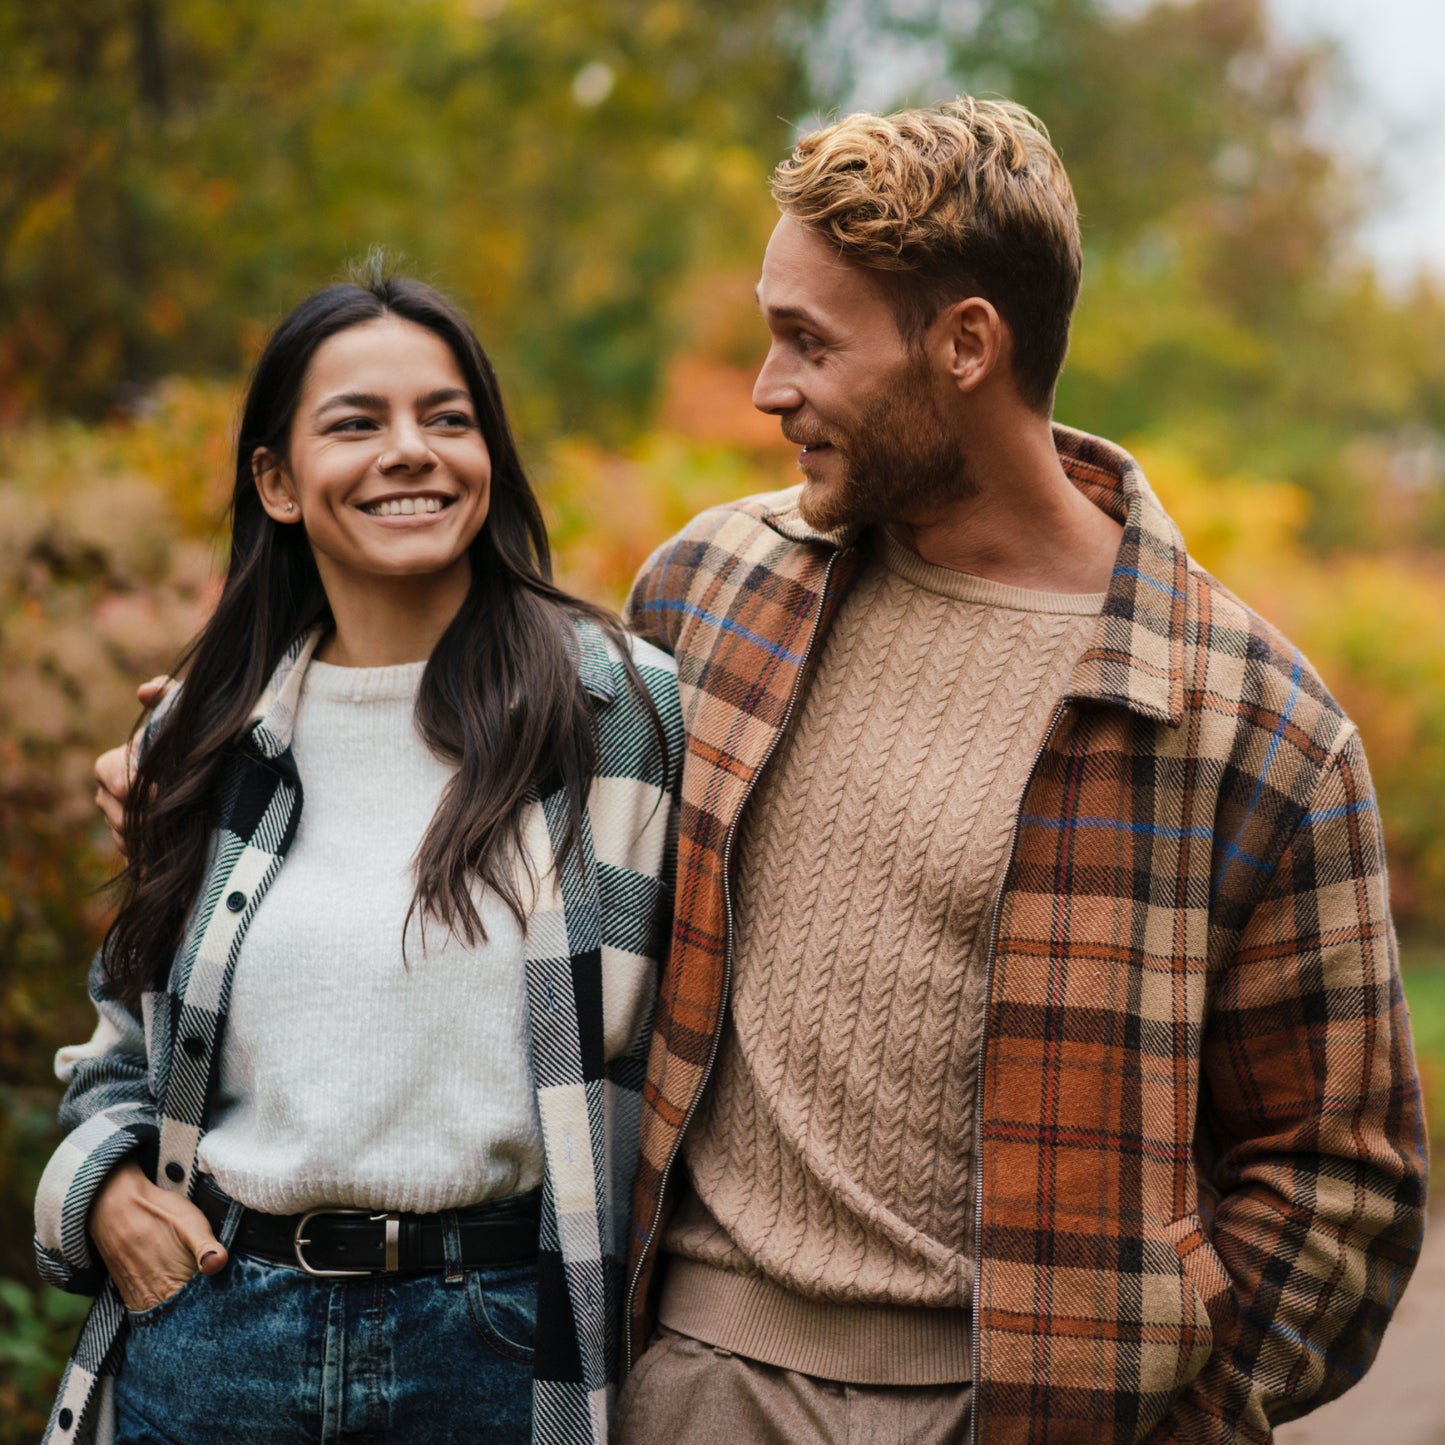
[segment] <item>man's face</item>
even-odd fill
[[[806,522],[821,530],[913,519],[968,492],[961,432],[946,403],[954,389],[949,375],[901,336],[892,311],[865,270],[845,260],[818,234],[785,215],[778,223],[766,251],[757,295],[772,340],[754,388],[753,401],[758,410],[779,416],[784,437],[803,446],[798,461],[806,480],[799,507]]]

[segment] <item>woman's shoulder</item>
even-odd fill
[[[649,682],[649,687],[655,686],[666,692],[676,692],[677,665],[673,656],[651,643],[629,632],[625,634],[633,660],[646,679],[651,676],[657,679],[656,683]]]
[[[623,701],[630,694],[629,673],[623,653],[616,640],[596,622],[588,618],[578,618],[573,621],[580,648],[579,668],[584,686],[598,699],[607,703]],[[655,702],[675,696],[677,689],[677,668],[673,657],[658,647],[628,632],[623,632],[622,637],[635,667]]]
[[[675,661],[668,653],[624,631],[619,639],[585,618],[577,623],[581,655],[579,664],[583,683],[597,704],[595,712],[603,771],[611,775],[627,775],[667,785],[667,778],[679,776],[684,745],[684,728]],[[624,643],[630,655],[630,670],[622,648]],[[647,695],[639,694],[638,681]]]

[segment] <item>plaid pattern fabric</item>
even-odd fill
[[[1342,1392],[1366,1370],[1418,1252],[1424,1217],[1425,1158],[1419,1093],[1389,916],[1379,819],[1357,733],[1296,650],[1193,562],[1134,461],[1108,442],[1056,427],[1058,454],[1073,484],[1125,526],[1102,617],[1037,752],[994,916],[980,1070],[974,1434],[987,1442],[1268,1442],[1272,1427]],[[810,533],[788,491],[706,513],[648,561],[628,603],[631,626],[676,656],[687,730],[675,927],[648,1073],[630,1269],[628,1356],[649,1331],[656,1253],[682,1133],[704,1087],[719,1040],[728,982],[728,854],[749,789],[774,748],[821,634],[859,565],[848,536]]]
[[[641,1090],[656,974],[670,919],[673,801],[683,736],[672,660],[639,642],[634,657],[664,723],[669,757],[662,757],[648,714],[598,631],[579,626],[581,676],[597,707],[600,764],[589,795],[582,842],[559,878],[553,864],[566,804],[556,793],[528,805],[523,839],[541,882],[525,940],[532,1048],[545,1154],[534,1397],[534,1439],[547,1445],[602,1445],[618,1370],[626,1209],[633,1182]],[[89,1044],[62,1051],[56,1064],[70,1080],[60,1119],[70,1131],[47,1167],[37,1198],[37,1259],[41,1275],[60,1288],[98,1294],[67,1366],[45,1441],[107,1441],[113,1430],[111,1383],[123,1346],[126,1316],[118,1292],[91,1249],[86,1225],[96,1190],[115,1161],[140,1150],[154,1157],[161,1186],[190,1194],[221,1055],[216,1045],[247,926],[280,866],[299,820],[300,782],[288,747],[303,675],[318,636],[296,643],[274,674],[226,776],[212,863],[194,918],[164,990],[146,994],[140,1018],[108,996],[96,966],[90,984],[100,1021]]]

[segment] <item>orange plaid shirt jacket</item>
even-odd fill
[[[1380,821],[1358,733],[1297,650],[1196,564],[1132,458],[1107,442],[1057,426],[1055,440],[1069,480],[1126,529],[1098,626],[1038,747],[992,921],[978,1085],[973,1439],[996,1444],[1268,1442],[1273,1427],[1339,1394],[1365,1373],[1419,1252],[1427,1168],[1420,1094],[1390,917]],[[650,558],[628,602],[629,625],[676,658],[687,730],[674,925],[648,1070],[627,1282],[629,1366],[650,1332],[657,1257],[684,1131],[706,1085],[721,1036],[729,978],[731,856],[743,807],[792,715],[819,644],[861,560],[848,535],[817,535],[800,521],[794,490],[707,511]]]

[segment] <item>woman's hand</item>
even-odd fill
[[[129,793],[134,773],[138,740],[137,736],[126,744],[103,753],[94,763],[94,772],[98,785],[95,801],[107,821],[117,847],[124,854],[122,831],[125,800]],[[137,687],[137,697],[144,707],[153,707],[164,698],[174,685],[174,679],[163,674]]]
[[[90,1215],[90,1235],[128,1309],[137,1312],[149,1309],[179,1291],[197,1271],[212,1276],[225,1266],[227,1255],[202,1211],[184,1197],[153,1185],[133,1159],[116,1166],[97,1195]]]

